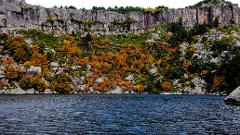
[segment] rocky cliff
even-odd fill
[[[222,4],[197,7],[187,7],[183,9],[165,9],[158,12],[133,11],[124,13],[111,11],[99,10],[84,10],[60,8],[45,8],[40,6],[36,6],[30,5],[24,2],[24,0],[20,1],[16,0],[0,0],[0,31],[10,31],[15,29],[30,28],[39,28],[45,31],[54,30],[59,30],[67,32],[78,31],[90,30],[98,32],[107,34],[123,32],[140,33],[147,29],[153,27],[156,23],[161,22],[172,22],[176,21],[181,20],[185,27],[191,27],[195,24],[200,24],[204,23],[213,24],[217,19],[220,25],[229,25],[232,21],[239,25],[240,23],[240,9],[237,4],[227,3]]]

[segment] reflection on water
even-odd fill
[[[226,106],[223,101],[224,97],[210,96],[193,96],[171,95],[22,95],[20,96],[0,96],[0,134],[180,134],[236,134],[240,133],[240,108],[235,106]]]

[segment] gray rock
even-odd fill
[[[40,73],[42,72],[42,68],[37,66],[31,66],[28,70],[29,72],[33,72]]]
[[[36,91],[34,89],[30,89],[26,91],[26,94],[36,94]]]
[[[203,89],[202,87],[198,86],[194,87],[196,88],[190,90],[189,93],[190,94],[195,94],[200,95],[204,94]]]
[[[195,78],[190,81],[197,87],[198,86],[203,87],[204,86],[206,82],[200,78],[198,77]]]
[[[97,79],[96,78],[95,83],[98,84],[103,82],[105,78],[103,77],[101,77]]]
[[[135,33],[142,33],[146,29],[152,28],[156,24],[159,22],[175,22],[181,19],[182,23],[185,27],[192,27],[195,23],[201,24],[205,23],[212,24],[216,18],[219,18],[219,23],[226,26],[230,24],[230,20],[234,20],[238,24],[240,23],[239,18],[239,8],[237,4],[228,4],[224,3],[217,5],[212,4],[203,6],[199,8],[189,8],[189,7],[182,9],[165,9],[160,12],[153,13],[147,12],[140,12],[132,11],[125,13],[116,12],[110,11],[95,11],[82,9],[80,10],[76,9],[56,8],[45,8],[40,6],[36,6],[30,5],[23,1],[13,0],[0,0],[0,31],[10,31],[20,29],[26,29],[39,28],[45,31],[58,30],[65,32],[82,31],[85,29],[87,29],[101,33],[113,34],[116,33],[124,33],[128,32]],[[124,25],[120,23],[112,23],[115,22],[126,22],[130,17],[133,21]]]
[[[53,93],[50,89],[46,89],[44,92],[44,94],[53,94]]]
[[[230,95],[224,99],[225,103],[227,104],[236,105],[240,105],[240,85],[239,87],[235,89],[231,94],[230,92]]]
[[[113,90],[107,93],[114,94],[122,94],[123,92],[123,90],[118,86],[117,85],[116,89]]]

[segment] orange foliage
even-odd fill
[[[8,59],[7,57],[4,61],[3,59],[3,64],[7,65],[11,65],[14,61],[13,59],[8,57]]]
[[[162,83],[162,87],[164,91],[169,92],[171,90],[172,84],[169,82],[165,81]]]
[[[19,78],[21,74],[20,75],[21,72],[17,69],[14,68],[10,66],[9,66],[5,68],[4,71],[6,78],[11,80],[15,80]]]
[[[39,53],[34,53],[36,54],[33,54],[31,61],[32,64],[38,66],[44,67],[48,65],[48,61],[47,57]]]
[[[141,84],[137,84],[134,88],[135,91],[140,93],[143,92],[144,92],[144,86]]]
[[[104,81],[98,84],[94,87],[96,91],[102,92],[106,92],[110,90],[112,86],[112,82],[108,79],[105,79]]]
[[[223,79],[217,75],[215,77],[214,75],[212,86],[212,90],[216,91],[217,90],[219,89],[223,81]]]
[[[5,80],[0,80],[0,90],[2,90],[6,85],[7,84]]]

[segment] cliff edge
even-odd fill
[[[16,0],[0,0],[0,31],[5,32],[17,29],[25,29],[38,28],[44,30],[44,31],[57,30],[63,31],[67,33],[75,31],[87,31],[85,30],[93,31],[104,34],[124,33],[128,32],[133,33],[142,33],[146,29],[152,28],[156,23],[161,22],[175,22],[180,20],[184,26],[188,28],[193,26],[196,24],[212,24],[217,21],[221,25],[226,26],[233,22],[238,25],[240,25],[240,9],[237,4],[233,4],[222,0],[206,0],[199,3],[193,6],[187,7],[183,9],[172,9],[164,8],[156,12],[144,11],[136,11],[122,12],[103,10],[91,10],[68,8],[45,8],[41,6],[36,6],[27,4],[24,0],[20,1]]]

